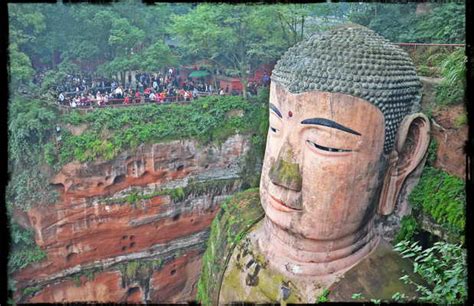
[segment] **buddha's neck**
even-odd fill
[[[355,232],[338,239],[332,240],[318,240],[308,239],[300,236],[296,236],[274,224],[266,217],[263,225],[258,231],[256,236],[259,250],[269,259],[270,265],[282,273],[291,276],[328,276],[343,273],[362,259],[376,247],[379,241],[379,237],[375,233],[373,226],[373,219],[366,223],[366,225]]]

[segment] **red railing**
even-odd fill
[[[182,104],[186,104],[200,97],[204,96],[217,95],[217,93],[199,92],[197,98],[191,97],[187,100],[182,96],[165,97],[164,101],[149,100],[151,99],[140,97],[139,102],[137,102],[137,98],[133,97],[129,98],[130,103],[124,103],[125,99],[124,98],[118,99],[109,99],[107,103],[102,105],[98,105],[96,99],[92,100],[89,100],[79,104],[75,107],[73,107],[68,104],[58,104],[59,108],[62,110],[78,109],[86,111],[101,108],[118,108],[123,107],[143,105],[156,104],[169,104],[173,103]]]

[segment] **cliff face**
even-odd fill
[[[175,141],[139,147],[135,152],[125,151],[112,161],[83,164],[73,162],[66,165],[50,180],[60,194],[60,200],[52,206],[38,206],[29,211],[23,223],[34,229],[36,242],[47,254],[47,260],[28,266],[14,275],[17,285],[16,300],[23,302],[69,302],[73,301],[124,302],[182,302],[194,299],[201,265],[201,257],[204,250],[210,224],[221,202],[241,187],[240,173],[242,169],[244,157],[250,146],[250,137],[235,134],[220,145],[202,145],[192,140]]]

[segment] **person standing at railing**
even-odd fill
[[[164,91],[162,91],[161,93],[160,91],[159,98],[159,102],[162,103],[165,101],[166,95]]]
[[[119,99],[123,98],[123,90],[121,86],[119,85],[115,90],[115,98],[119,98]]]
[[[70,104],[70,105],[72,108],[76,108],[79,103],[79,99],[77,95],[72,99],[72,100]]]
[[[107,91],[106,91],[103,97],[103,101],[102,101],[104,106],[108,104],[109,96]]]
[[[184,96],[184,100],[187,101],[189,101],[190,97],[190,95],[188,91],[184,91],[184,95],[182,96]]]
[[[62,91],[59,95],[58,99],[61,105],[62,103],[63,105],[65,98],[63,93]]]
[[[140,91],[136,91],[135,96],[135,103],[140,103],[141,98],[140,93]]]
[[[91,107],[92,107],[92,105],[95,99],[92,93],[89,93],[87,97],[86,104]]]

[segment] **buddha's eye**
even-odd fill
[[[309,145],[319,150],[321,150],[329,152],[351,152],[352,150],[345,149],[333,148],[320,145],[313,142],[309,140],[307,140],[308,145]]]
[[[271,126],[270,125],[270,129],[273,133],[277,133],[279,130]]]

